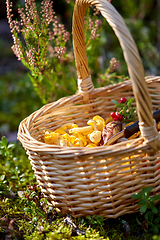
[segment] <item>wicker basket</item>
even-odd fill
[[[152,111],[158,109],[160,104],[160,77],[144,77],[144,70],[137,49],[129,31],[122,18],[112,5],[106,0],[76,0],[73,21],[73,40],[76,63],[78,78],[78,92],[74,95],[68,97],[62,98],[55,102],[46,105],[23,120],[20,124],[18,134],[18,138],[26,150],[32,165],[38,182],[48,202],[54,206],[60,209],[62,213],[69,213],[74,217],[97,214],[106,218],[115,218],[123,214],[135,212],[139,208],[135,200],[130,198],[131,195],[142,190],[143,187],[153,186],[152,195],[160,194],[160,162],[160,138],[152,116]],[[115,106],[110,99],[117,99],[123,97],[130,98],[135,97],[141,133],[141,138],[119,143],[113,145],[93,148],[77,147],[72,148],[46,144],[40,141],[46,129],[54,130],[63,124],[69,122],[73,122],[83,127],[89,119],[96,115],[99,115],[106,119],[113,110]],[[125,81],[121,83],[100,88],[94,89],[89,73],[85,48],[84,35],[84,15],[87,7],[93,3],[106,19],[113,29],[120,42],[131,80]]]

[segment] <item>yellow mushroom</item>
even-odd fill
[[[93,119],[96,123],[96,125],[99,131],[103,131],[103,129],[105,126],[105,120],[101,117],[98,115],[97,115],[93,117]]]
[[[59,128],[54,131],[55,133],[64,134],[66,133],[62,127]]]
[[[90,135],[89,137],[91,141],[92,142],[96,144],[98,144],[101,140],[101,131],[93,131]]]
[[[92,126],[93,130],[96,131],[98,130],[96,123],[96,121],[92,120],[90,120],[86,123],[91,126]]]
[[[74,146],[74,141],[75,143],[76,136],[67,134],[66,132],[64,135],[63,133],[63,136],[66,140],[67,138],[68,143],[67,141],[67,146],[72,147]]]
[[[96,147],[97,145],[101,140],[101,132],[103,129],[105,125],[105,123],[104,119],[97,115],[93,118],[94,119],[88,121],[87,123],[89,126],[79,127],[75,124],[73,123],[67,123],[56,129],[54,132],[48,131],[45,132],[44,141],[49,144],[54,144],[59,145],[65,147],[65,146],[72,147],[76,146],[77,147]]]
[[[84,147],[82,140],[81,140],[78,138],[76,138],[74,144],[75,147]]]
[[[55,133],[64,134],[66,133],[65,130],[73,128],[77,128],[78,126],[76,124],[72,123],[66,123],[68,124],[64,124],[59,128],[58,128],[54,131]]]
[[[74,145],[75,139],[80,139],[83,143],[84,147],[85,146],[88,144],[88,140],[87,136],[82,134],[83,133],[76,133],[76,132],[71,135],[68,135],[73,137],[73,142],[72,142]]]
[[[84,146],[86,146],[88,142],[87,143],[87,138],[81,133],[77,133],[77,138],[81,140]]]
[[[91,143],[92,143],[90,139],[90,134],[89,134],[85,137],[87,137],[88,144]]]
[[[59,133],[51,132],[46,131],[45,134],[44,139],[45,143],[50,144],[60,145],[60,139],[61,137]]]
[[[76,136],[67,134],[66,132],[63,136],[64,137],[69,141],[72,143],[74,143],[74,142],[76,138]]]
[[[68,129],[75,128],[79,127],[75,124],[73,123],[67,123],[61,126],[61,128],[65,130]]]
[[[70,134],[75,133],[81,133],[85,135],[87,135],[91,133],[92,133],[93,129],[92,126],[85,126],[85,127],[71,128],[69,131]]]
[[[68,141],[65,137],[61,136],[60,140],[60,144],[59,145],[63,147],[67,147],[68,145]]]

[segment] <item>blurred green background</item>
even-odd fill
[[[16,140],[16,135],[20,121],[42,106],[42,102],[33,88],[32,84],[28,75],[29,71],[22,64],[14,55],[11,49],[12,43],[12,39],[6,16],[6,11],[5,0],[0,0],[0,136],[7,135],[8,141],[12,141]],[[140,53],[146,74],[147,75],[160,75],[160,0],[130,0],[122,1],[112,0],[112,3],[118,11],[123,17],[136,43]],[[105,69],[109,68],[109,62],[112,57],[115,57],[120,63],[117,74],[127,75],[127,69],[123,58],[123,54],[118,41],[109,25],[106,22],[103,26],[99,40],[98,51],[99,57],[94,59],[99,62],[95,75],[101,74],[105,74]],[[58,1],[54,1],[54,11],[58,14],[60,21],[64,23],[67,29],[71,32],[71,25],[73,9],[73,4],[67,4],[65,0],[60,0]],[[19,4],[23,5],[25,0],[13,0],[14,12],[15,17],[18,17],[17,10]],[[91,73],[92,71],[92,62],[90,64]],[[58,99],[59,95],[55,97]],[[94,60],[92,55],[92,61]]]

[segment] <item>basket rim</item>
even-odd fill
[[[146,151],[149,147],[149,144],[144,144],[145,141],[144,141],[143,137],[136,139],[129,140],[124,143],[124,142],[120,143],[116,143],[116,147],[115,145],[107,146],[98,146],[94,148],[78,147],[63,147],[58,145],[54,145],[43,143],[45,142],[40,142],[34,138],[32,136],[30,132],[29,133],[29,128],[30,124],[34,124],[38,118],[42,117],[45,113],[53,108],[53,113],[54,111],[54,106],[66,106],[65,103],[66,102],[73,99],[81,99],[82,102],[83,100],[83,94],[78,93],[74,95],[62,98],[54,102],[46,104],[36,111],[31,114],[23,120],[21,122],[19,126],[18,133],[18,140],[21,142],[25,149],[32,151],[36,151],[38,152],[52,154],[57,155],[57,157],[65,157],[62,155],[66,154],[69,158],[71,154],[78,155],[76,156],[90,155],[94,154],[96,156],[97,154],[106,155],[111,154],[109,153],[114,152],[114,154],[119,154],[120,156],[120,150],[124,151],[125,150],[128,154],[134,150],[135,151],[139,151],[139,149],[146,149]],[[151,83],[157,80],[160,81],[160,77],[157,77],[150,76],[146,77],[146,83]],[[101,91],[109,90],[114,87],[117,88],[117,84],[113,85],[109,85],[101,88]],[[131,81],[132,80],[126,80],[125,84],[130,87],[132,86]],[[118,87],[122,87],[123,89],[124,82],[119,82]],[[127,152],[126,149],[126,144],[128,143],[133,146],[129,146]],[[96,92],[99,88],[98,89],[94,89],[90,94],[96,94],[93,92]],[[74,104],[70,105],[74,107]],[[47,109],[45,109],[46,107],[47,105]]]

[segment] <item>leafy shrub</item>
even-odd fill
[[[138,201],[138,205],[142,206],[140,208],[140,213],[144,215],[144,220],[142,223],[137,219],[138,224],[143,226],[142,227],[146,230],[148,229],[151,231],[156,234],[160,232],[160,205],[158,208],[155,206],[155,202],[158,200],[160,200],[160,195],[150,196],[149,195],[150,193],[153,189],[153,187],[148,187],[150,188],[144,188],[142,189],[142,193],[137,193],[131,196],[131,198],[140,200]]]

